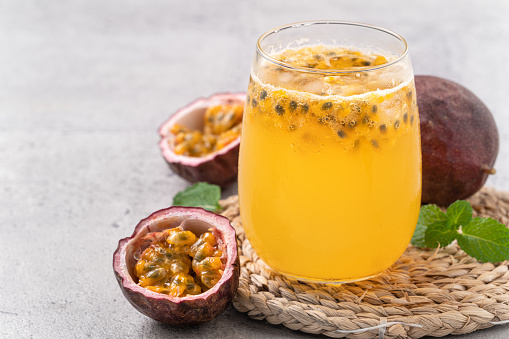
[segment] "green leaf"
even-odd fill
[[[412,245],[420,247],[426,247],[425,238],[425,234],[427,227],[437,221],[447,220],[447,217],[445,213],[441,211],[437,205],[433,205],[425,205],[421,207],[416,227],[411,241]]]
[[[446,247],[454,240],[455,240],[458,234],[456,228],[447,221],[441,220],[436,221],[427,227],[425,234],[425,241],[426,247],[435,248],[439,245],[442,247]]]
[[[483,262],[497,262],[509,260],[509,230],[506,226],[495,220],[490,218],[477,218],[472,219],[468,224],[462,227],[462,234],[458,234],[457,238],[459,246],[469,255]]]
[[[221,193],[220,187],[216,185],[212,185],[204,182],[199,182],[188,187],[184,190],[176,194],[173,199],[173,205],[195,207],[200,207],[213,212],[220,210],[219,199],[220,201]]]
[[[469,202],[462,200],[458,200],[449,206],[447,210],[447,218],[450,223],[458,229],[460,225],[461,226],[467,225],[471,221],[472,217],[473,210],[471,205]]]

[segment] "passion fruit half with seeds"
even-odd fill
[[[240,141],[239,106],[243,109],[245,102],[246,93],[225,93],[199,99],[180,109],[161,125],[159,132],[161,138],[159,145],[163,156],[173,171],[183,178],[191,182],[204,181],[213,184],[224,186],[237,178],[238,170],[238,162]],[[240,122],[243,117],[241,111]]]
[[[493,166],[498,153],[499,143],[499,138],[496,124],[491,113],[484,103],[470,91],[464,87],[447,79],[431,76],[416,76],[415,81],[420,119],[422,154],[422,203],[432,203],[446,206],[457,200],[466,198],[474,194],[483,186],[489,175],[495,173]]]
[[[154,213],[139,222],[131,236],[120,240],[113,257],[113,266],[116,278],[124,295],[135,308],[146,316],[163,323],[181,326],[197,325],[214,319],[228,308],[238,288],[240,270],[235,231],[227,218],[200,208],[174,206]],[[171,269],[177,271],[176,276],[168,285],[168,292],[160,286],[145,286],[150,279],[154,281],[164,273],[164,261],[171,261]],[[190,252],[194,257],[192,265],[197,274],[184,274],[181,267],[187,264],[174,259]],[[140,268],[151,255],[153,259],[146,275],[139,276]],[[197,258],[209,248],[213,248],[210,244],[214,246],[209,258]],[[190,234],[197,239],[194,248],[190,244]],[[163,253],[163,247],[167,242],[170,249]],[[191,276],[195,275],[196,283]],[[187,266],[191,266],[189,259]],[[181,290],[176,292],[181,286]]]

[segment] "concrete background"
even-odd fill
[[[508,108],[509,1],[429,1],[388,0],[384,1],[246,1],[92,0],[86,1],[0,0],[0,338],[158,338],[221,337],[225,338],[316,337],[251,319],[232,308],[210,324],[190,329],[177,329],[156,323],[137,312],[124,298],[114,278],[111,262],[118,240],[131,234],[137,222],[154,211],[171,205],[173,195],[188,185],[169,170],[159,153],[157,128],[172,112],[198,97],[218,92],[246,90],[256,39],[266,31],[280,25],[303,20],[330,19],[365,22],[395,30],[407,39],[416,74],[433,74],[459,82],[477,94],[491,110],[499,127],[501,147],[496,166],[498,172],[487,183],[501,190],[509,190],[509,128]],[[509,338],[509,326],[497,326],[462,338]],[[224,197],[237,192],[233,184],[224,193]]]

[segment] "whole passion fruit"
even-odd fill
[[[231,302],[238,288],[240,268],[238,256],[235,231],[228,219],[200,208],[174,206],[154,213],[139,222],[131,237],[120,240],[113,257],[113,266],[116,278],[124,295],[137,310],[149,317],[161,322],[181,326],[196,325],[210,321],[227,309]],[[224,264],[221,277],[211,288],[200,294],[178,297],[153,291],[140,286],[136,273],[136,265],[140,255],[150,244],[147,240],[153,234],[180,227],[186,231],[190,231],[198,237],[211,229],[222,253],[221,258]]]
[[[484,184],[489,174],[495,173],[493,166],[497,156],[499,145],[499,138],[497,128],[492,115],[482,101],[466,88],[454,82],[442,78],[430,76],[416,76],[415,81],[420,119],[422,154],[422,202],[443,205],[448,205],[457,200],[466,198],[478,191]]]
[[[205,126],[204,119],[205,113],[209,107],[234,105],[235,104],[244,106],[246,93],[225,93],[223,94],[217,94],[207,98],[201,98],[182,108],[170,117],[170,119],[163,123],[159,130],[161,138],[159,145],[163,156],[173,171],[185,179],[191,182],[205,181],[212,184],[223,186],[235,180],[238,173],[238,164],[240,137],[235,137],[235,139],[219,149],[203,156],[188,156],[175,153],[175,140],[176,136],[172,131],[174,126],[178,125],[190,130],[196,130],[203,131]],[[227,115],[223,116],[226,120]]]

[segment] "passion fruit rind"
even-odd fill
[[[499,146],[499,138],[498,131],[494,118],[485,104],[468,89],[450,80],[432,76],[423,76],[417,75],[415,80],[420,118],[422,153],[422,203],[432,203],[447,206],[455,201],[469,197],[478,191],[486,182],[488,175],[495,172],[493,166],[497,157]]]
[[[238,288],[240,270],[235,231],[228,219],[200,208],[174,206],[155,212],[139,222],[132,235],[119,241],[118,247],[113,256],[113,266],[116,278],[124,295],[137,310],[149,317],[160,322],[174,325],[185,326],[196,325],[210,321],[226,310],[230,304]],[[135,254],[145,249],[149,245],[143,242],[143,237],[152,232],[159,232],[165,229],[174,228],[179,225],[199,236],[211,228],[226,258],[225,268],[221,279],[210,289],[198,295],[191,295],[179,298],[164,294],[151,291],[138,285],[135,272],[136,258]]]
[[[183,162],[174,162],[165,158],[167,161],[170,168],[181,177],[193,183],[198,182],[206,182],[224,187],[227,184],[234,181],[237,177],[238,173],[238,164],[240,145],[240,139],[237,140],[226,146],[222,150],[212,153],[213,157],[198,164],[191,164]],[[199,160],[202,158],[195,158]]]
[[[238,138],[219,150],[202,157],[192,157],[175,154],[171,146],[174,136],[170,131],[172,126],[178,123],[189,128],[202,130],[204,114],[207,108],[214,105],[245,104],[246,93],[223,93],[213,95],[207,98],[201,98],[180,109],[175,113],[160,127],[159,132],[161,138],[159,145],[163,156],[173,171],[183,178],[191,182],[205,181],[209,183],[223,186],[237,179],[240,138]]]

